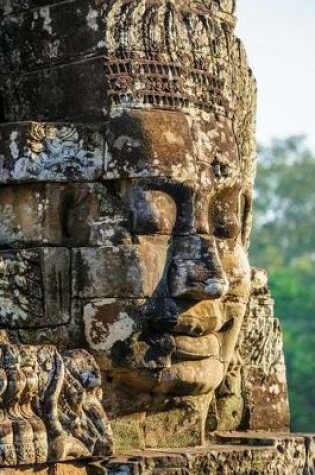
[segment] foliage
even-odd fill
[[[271,289],[276,302],[276,311],[280,318],[284,327],[285,345],[290,391],[292,422],[292,429],[296,431],[314,431],[315,425],[315,265],[315,155],[306,147],[303,137],[292,137],[287,139],[274,141],[267,147],[261,147],[259,151],[259,163],[256,188],[255,216],[251,252],[251,260],[254,265],[267,268],[269,272]]]

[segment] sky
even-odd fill
[[[292,135],[305,135],[308,139],[308,143],[315,152],[315,0],[237,0],[237,16],[238,20],[237,33],[245,44],[250,64],[258,81],[258,103],[257,134],[258,142],[266,144],[273,138],[282,138]]]

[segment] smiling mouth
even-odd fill
[[[221,360],[222,356],[222,350],[221,345],[223,334],[226,337],[229,331],[233,329],[235,323],[234,312],[227,312],[225,305],[221,302],[205,300],[188,308],[183,305],[177,307],[175,312],[171,312],[168,316],[161,316],[154,319],[155,336],[154,342],[150,339],[155,347],[165,354],[167,350],[163,342],[167,336],[171,343],[168,354],[174,364],[179,363],[182,361],[188,361],[203,360],[211,358],[217,360]]]
[[[177,308],[167,314],[156,315],[152,318],[151,323],[152,328],[157,332],[170,333],[195,337],[199,337],[220,331],[226,320],[226,312],[222,305],[217,305],[219,304],[212,301],[210,305],[208,301],[202,301],[202,302],[187,310],[181,308]]]
[[[209,335],[200,337],[180,336],[175,336],[175,341],[176,349],[173,357],[178,360],[199,360],[211,358],[218,359],[220,358],[220,344],[219,339],[217,334],[209,334]]]
[[[212,358],[220,361],[222,357],[221,343],[223,334],[227,334],[234,326],[234,318],[230,318],[227,322],[223,323],[221,319],[217,318],[211,325],[203,325],[204,322],[197,319],[194,322],[191,316],[188,320],[182,321],[180,325],[177,325],[168,331],[156,333],[154,339],[150,338],[150,341],[157,350],[166,357],[167,352],[172,359],[173,363],[178,363],[182,361],[189,361],[202,360]]]

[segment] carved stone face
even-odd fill
[[[184,396],[211,393],[222,381],[234,352],[250,291],[250,269],[243,243],[247,204],[238,149],[231,122],[227,119],[202,121],[177,112],[147,111],[125,111],[110,120],[107,131],[108,167],[113,180],[110,187],[130,223],[124,225],[125,233],[121,241],[103,254],[88,255],[88,251],[81,249],[80,260],[91,269],[89,277],[95,288],[102,287],[105,271],[107,280],[111,280],[113,293],[109,298],[89,302],[84,308],[85,336],[102,369],[109,372],[117,386],[137,394]],[[122,230],[114,225],[110,234],[121,236]],[[110,262],[104,271],[103,260]]]
[[[70,380],[61,399],[65,405],[75,406],[73,413],[87,410],[93,395],[105,394],[102,403],[111,421],[117,447],[132,448],[201,445],[207,429],[211,433],[212,408],[218,422],[223,412],[213,394],[224,380],[234,355],[250,292],[250,270],[246,253],[251,207],[250,199],[253,175],[255,86],[242,46],[233,33],[235,0],[210,0],[206,2],[118,1],[49,2],[41,0],[8,1],[0,13],[4,42],[0,57],[3,73],[0,89],[0,177],[0,322],[14,348],[16,344],[53,348],[67,353],[65,379]],[[39,353],[39,388],[43,388],[53,368],[55,349],[49,355]],[[223,427],[237,427],[241,421],[242,406],[235,412],[228,401],[232,421]],[[14,368],[16,355],[7,351],[3,356],[5,366]],[[98,370],[79,347],[93,354],[102,372],[102,389]],[[89,412],[93,421],[105,412],[94,403]],[[28,374],[27,384],[32,387],[28,358],[22,358],[21,366]],[[80,438],[82,426],[75,424],[75,437]],[[102,433],[109,435],[106,422]],[[109,449],[99,446],[101,454]]]
[[[247,236],[250,188],[246,180],[232,121],[223,117],[217,118],[210,114],[149,109],[119,109],[113,111],[105,130],[97,131],[46,125],[32,132],[31,151],[6,164],[12,180],[28,182],[3,186],[0,191],[1,228],[0,303],[3,324],[19,342],[26,344],[55,344],[60,348],[86,348],[94,355],[103,373],[104,407],[113,418],[150,410],[161,411],[170,400],[205,399],[205,413],[216,388],[222,383],[234,353],[250,292],[250,271],[244,242]],[[19,146],[14,130],[9,137],[8,147],[13,151]],[[88,146],[81,140],[80,134],[89,139]]]

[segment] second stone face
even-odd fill
[[[0,187],[0,247],[5,248],[49,245],[64,246],[90,246],[106,244],[128,238],[129,222],[128,214],[118,199],[102,184],[39,184],[9,185]]]

